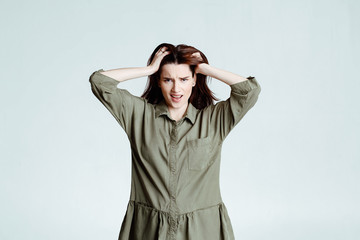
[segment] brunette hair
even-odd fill
[[[153,74],[148,76],[148,80],[147,85],[141,97],[147,99],[149,103],[156,104],[164,99],[160,88],[158,85],[163,65],[168,64],[188,64],[194,78],[196,66],[201,63],[208,63],[206,56],[202,52],[195,48],[184,44],[180,44],[176,46],[168,43],[163,43],[158,46],[155,49],[148,60],[147,65],[150,65],[156,53],[159,49],[163,47],[167,47],[167,51],[171,52],[163,58],[160,64],[158,71]],[[189,101],[192,105],[198,109],[202,109],[210,105],[214,104],[214,100],[218,100],[213,93],[209,88],[207,84],[207,76],[199,73],[195,76],[197,77],[196,84],[193,88]],[[199,52],[203,60],[201,61],[195,57],[192,57],[192,54],[198,52]]]

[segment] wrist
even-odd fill
[[[147,75],[151,75],[153,74],[158,70],[153,67],[154,66],[149,65],[145,67],[146,76]]]
[[[197,72],[198,73],[205,75],[209,75],[210,70],[211,66],[208,64],[206,63],[202,63],[198,65]]]

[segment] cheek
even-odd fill
[[[193,87],[192,86],[192,85],[188,86],[186,89],[186,93],[189,95],[191,95]]]
[[[160,85],[161,92],[164,94],[162,95],[164,95],[169,92],[169,87],[163,84],[164,85]]]

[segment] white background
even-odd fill
[[[0,239],[72,240],[87,239],[117,239],[130,193],[130,151],[127,136],[113,117],[91,92],[89,80],[91,73],[99,69],[144,66],[155,47],[163,42],[191,45],[203,51],[212,65],[246,77],[255,76],[262,88],[258,101],[226,139],[223,147],[221,171],[221,184],[222,196],[228,210],[236,238],[244,240],[360,240],[360,191],[359,187],[360,165],[360,83],[359,72],[360,34],[359,0],[319,0],[285,1],[276,0],[178,1],[84,1],[2,1],[0,5],[1,21],[0,56],[1,72],[0,167]],[[146,77],[122,83],[122,87],[139,96],[144,90]],[[210,87],[222,99],[229,97],[230,87],[213,78]]]

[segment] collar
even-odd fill
[[[167,117],[171,119],[170,114],[169,114],[167,105],[164,99],[162,99],[159,103],[155,105],[155,116],[156,118],[162,115],[166,115]],[[189,102],[188,107],[186,113],[184,117],[188,119],[193,125],[195,122],[195,121],[198,110]]]

